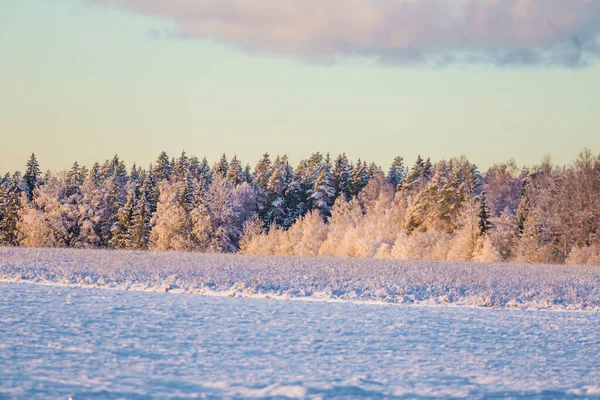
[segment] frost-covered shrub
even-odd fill
[[[600,246],[591,246],[580,248],[577,247],[572,249],[566,261],[566,264],[571,265],[593,265],[600,266]]]
[[[415,232],[408,236],[405,232],[401,232],[394,244],[391,254],[392,258],[400,260],[445,260],[449,251],[450,239],[450,235],[437,231],[429,231],[425,232]]]

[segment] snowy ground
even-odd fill
[[[579,310],[600,311],[600,267],[499,264],[477,264],[442,262],[393,261],[345,259],[226,255],[220,254],[127,252],[121,251],[0,248],[0,281],[37,283],[83,287],[98,287],[139,291],[187,293],[214,295],[380,303],[440,304],[564,310]]]
[[[50,399],[173,398],[299,397],[308,398],[600,398],[600,313],[578,312],[554,312],[501,308],[406,306],[391,307],[379,304],[304,302],[91,289],[9,283],[0,283],[0,398]]]

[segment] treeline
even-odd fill
[[[224,155],[211,167],[206,160],[187,156],[185,152],[175,160],[162,151],[155,163],[144,169],[134,165],[129,171],[118,156],[87,169],[75,163],[69,171],[43,174],[34,154],[28,161],[24,173],[6,174],[0,181],[0,244],[16,246],[170,250],[259,254],[321,255],[376,258],[600,264],[600,239],[597,235],[600,222],[600,157],[586,150],[569,166],[554,166],[547,160],[531,168],[519,168],[512,162],[494,165],[483,174],[464,157],[433,163],[420,157],[408,168],[398,156],[386,173],[374,163],[350,162],[343,153],[334,159],[316,152],[293,168],[285,155],[272,158],[265,152],[253,169],[234,157],[230,160]]]

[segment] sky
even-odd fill
[[[85,166],[118,155],[128,164],[149,165],[164,150],[175,158],[183,151],[215,162],[223,152],[254,165],[265,150],[273,155],[287,153],[293,164],[315,152],[345,153],[353,160],[366,159],[387,167],[395,156],[402,155],[410,166],[419,154],[434,160],[464,155],[483,169],[513,157],[519,165],[533,165],[549,154],[558,165],[571,162],[584,147],[600,153],[600,0],[294,0],[0,0],[0,173],[23,169],[28,156],[35,151],[43,170],[67,170],[75,160]]]

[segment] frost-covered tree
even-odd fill
[[[351,245],[352,239],[355,235],[351,235],[361,224],[363,217],[363,213],[357,198],[354,198],[348,201],[342,195],[336,200],[331,212],[331,216],[328,221],[327,235],[319,250],[319,255],[340,256],[348,256],[350,252],[346,249]]]
[[[0,186],[0,245],[7,246],[13,246],[18,244],[18,237],[17,224],[19,217],[19,210],[21,206],[20,198],[25,186],[19,175],[11,176],[6,174]]]
[[[79,247],[112,247],[133,249],[182,250],[232,252],[241,247],[244,252],[255,254],[292,254],[414,259],[451,259],[483,262],[498,261],[594,263],[600,250],[600,158],[585,149],[571,165],[554,166],[547,157],[539,165],[518,170],[514,162],[494,165],[484,175],[464,157],[432,163],[419,157],[408,173],[400,157],[396,158],[386,178],[378,166],[361,161],[352,167],[343,153],[332,161],[328,154],[314,153],[293,169],[285,156],[276,157],[272,164],[268,154],[263,155],[253,175],[235,156],[223,169],[223,157],[211,173],[205,158],[187,157],[186,153],[171,161],[163,151],[156,163],[145,170],[133,165],[128,174],[124,163],[117,155],[101,164],[95,162],[89,170],[75,162],[70,170],[41,176],[34,157],[27,166],[26,179],[19,172],[0,178],[0,245]]]
[[[243,234],[240,240],[240,252],[244,254],[259,254],[260,252],[258,240],[264,233],[264,223],[260,217],[256,213],[246,221],[243,227]]]
[[[162,251],[177,250],[189,251],[193,249],[194,245],[191,236],[192,229],[190,216],[182,204],[178,196],[177,189],[177,185],[169,183],[168,181],[163,180],[159,185],[160,196],[157,210],[152,219],[153,227],[150,236],[150,249]]]
[[[319,254],[319,250],[327,235],[327,226],[318,212],[309,211],[302,219],[302,235],[300,241],[295,245],[294,252],[295,254],[303,256],[316,256]]]
[[[66,184],[54,178],[42,186],[36,189],[32,201],[23,206],[19,213],[20,218],[17,224],[20,245],[26,247],[71,247],[76,243],[79,232],[77,199],[79,195],[66,196]]]
[[[213,238],[211,246],[214,251],[223,252],[232,252],[236,250],[236,239],[240,234],[237,227],[232,223],[235,207],[234,203],[233,190],[231,183],[224,178],[221,174],[214,175],[210,186],[204,194],[204,203],[209,213],[212,224]]]

